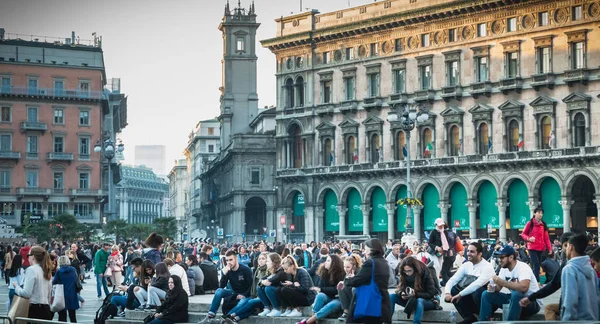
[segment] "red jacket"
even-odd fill
[[[527,243],[527,250],[543,251],[547,249],[548,251],[552,251],[552,247],[550,242],[549,237],[548,231],[546,231],[543,223],[534,220],[527,222],[525,227],[521,236]],[[533,237],[535,238],[535,242],[530,242],[528,238]],[[535,224],[532,227],[531,224]]]
[[[22,266],[27,267],[31,266],[28,258],[28,255],[31,249],[31,247],[29,246],[24,246],[19,250],[19,254],[22,258]]]

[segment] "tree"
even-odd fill
[[[157,234],[161,235],[165,238],[174,238],[176,234],[177,230],[177,221],[175,217],[167,217],[163,218],[155,218],[153,222],[154,228]]]
[[[51,231],[54,238],[59,238],[63,241],[72,240],[82,237],[82,224],[78,221],[74,215],[66,214],[55,216],[50,220],[52,224],[50,233]]]
[[[140,223],[138,224],[128,224],[124,229],[123,236],[135,240],[141,241],[145,240],[148,236],[153,230],[154,226],[150,224]]]
[[[47,220],[43,220],[36,224],[28,224],[28,220],[26,216],[27,224],[23,228],[23,232],[24,236],[29,237],[33,237],[37,238],[38,242],[44,242],[44,241],[48,242],[53,239],[52,232],[50,229],[51,221]]]
[[[128,223],[124,220],[118,219],[114,220],[111,220],[106,223],[103,228],[104,232],[107,234],[114,234],[115,236],[116,243],[120,243],[120,236],[125,232],[124,229],[126,228],[127,224]]]

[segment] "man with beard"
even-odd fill
[[[459,323],[466,324],[474,323],[478,319],[473,315],[479,312],[481,296],[485,289],[488,282],[495,274],[493,267],[487,260],[483,259],[483,248],[481,243],[475,242],[469,244],[466,251],[468,261],[460,266],[455,274],[448,281],[445,287],[445,301],[454,304],[457,310],[464,320]]]
[[[531,295],[539,290],[539,286],[536,278],[531,268],[526,264],[517,260],[516,252],[513,247],[507,245],[494,253],[500,260],[501,269],[498,276],[493,276],[487,290],[482,294],[481,301],[481,310],[479,316],[479,321],[489,321],[493,312],[505,304],[509,304],[508,318],[503,319],[506,321],[517,321],[521,317],[529,317],[538,313],[542,304],[541,299],[537,302],[531,303],[525,307],[520,306],[519,301],[524,297]],[[509,293],[502,292],[508,290]]]

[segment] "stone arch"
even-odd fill
[[[306,190],[297,185],[293,185],[290,189],[286,191],[287,193],[285,196],[284,202],[285,206],[293,204],[293,200],[296,193],[297,192],[298,192],[304,196],[305,201],[308,205],[308,198],[306,194]]]
[[[565,177],[564,184],[565,189],[563,194],[568,197],[572,197],[572,192],[573,186],[580,176],[584,176],[588,178],[594,186],[596,193],[600,192],[599,191],[599,184],[597,180],[597,175],[588,169],[581,169],[577,170],[573,170]]]
[[[371,182],[370,186],[364,191],[363,202],[366,202],[371,200],[371,196],[374,190],[378,187],[380,187],[386,194],[389,190],[387,184],[381,181],[376,180],[376,181]],[[386,199],[388,202],[387,198],[387,194]]]
[[[467,189],[468,199],[472,198],[469,191],[468,190],[469,187],[468,182],[464,177],[458,176],[454,176],[448,180],[443,184],[442,191],[440,191],[440,200],[444,200],[447,201],[449,200],[449,196],[451,189],[455,183],[459,183],[463,185],[466,191]]]
[[[325,186],[319,189],[316,200],[317,206],[322,206],[324,201],[325,195],[329,190],[333,191],[336,196],[336,197],[340,197],[340,193],[339,189],[336,185],[332,184],[331,185]]]
[[[513,181],[513,180],[518,179],[522,181],[529,189],[530,187],[530,183],[529,178],[525,175],[519,172],[515,172],[517,173],[512,173],[504,178],[501,182],[500,187],[498,198],[506,198],[507,196],[508,189]]]
[[[471,199],[477,200],[478,198],[478,193],[480,185],[485,181],[489,181],[494,187],[497,193],[499,193],[500,186],[496,177],[491,174],[486,174],[482,173],[477,176],[473,179],[471,183],[471,187],[469,189],[468,188]]]
[[[300,130],[302,135],[303,133],[304,135],[304,127],[301,121],[297,119],[293,119],[289,121],[289,122],[286,126],[286,135],[289,135],[291,130],[293,126],[297,126]]]
[[[251,233],[255,230],[261,231],[262,227],[266,226],[266,211],[267,205],[266,200],[262,198],[257,196],[252,196],[246,200],[244,204],[244,224],[243,228],[245,233]]]
[[[433,186],[437,189],[438,193],[441,193],[441,187],[440,183],[436,179],[429,177],[423,177],[415,187],[415,190],[413,190],[413,197],[421,197],[422,194],[425,187],[429,184],[433,185]]]
[[[342,195],[338,196],[339,198],[338,203],[341,205],[346,205],[347,203],[347,197],[351,189],[355,189],[358,191],[362,199],[363,195],[364,189],[362,185],[358,183],[351,183],[347,185],[340,191]]]
[[[400,180],[396,181],[389,186],[389,188],[391,188],[391,190],[389,190],[387,197],[388,201],[396,201],[397,192],[399,191],[402,186],[406,186],[406,183],[404,179],[402,180]]]
[[[563,180],[559,173],[555,171],[551,170],[545,170],[539,172],[533,179],[530,184],[530,195],[539,193],[540,187],[542,183],[546,177],[550,177],[554,179],[559,185],[561,190],[561,194],[564,195],[565,190],[564,189],[564,185]]]

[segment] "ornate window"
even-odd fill
[[[332,85],[333,73],[331,72],[326,72],[328,73],[319,74],[320,78],[321,94],[321,103],[330,103],[333,101],[332,94],[332,89],[333,91]]]
[[[405,135],[404,131],[400,130],[398,130],[394,138],[395,154],[394,158],[397,160],[404,160],[406,156],[405,155],[407,148],[406,146],[405,148],[406,142]]]
[[[392,68],[393,80],[392,78],[393,86],[393,90],[394,94],[400,94],[406,92],[406,59],[395,61],[389,63],[392,64]]]
[[[541,135],[542,135],[540,139],[541,140],[540,147],[543,149],[548,149],[552,148],[553,144],[552,142],[551,144],[551,138],[554,142],[554,139],[552,139],[553,135],[552,128],[552,120],[550,116],[545,116],[541,118]]]
[[[424,56],[416,57],[419,71],[419,90],[428,90],[433,87],[432,82],[432,72],[433,74],[432,65],[432,61],[433,55],[426,55]]]
[[[491,136],[492,132],[492,124],[494,108],[484,104],[477,104],[470,109],[469,110],[473,124],[473,129],[475,129],[474,138],[474,145],[477,150],[477,154],[485,155],[486,154],[491,153],[492,147],[492,140]]]
[[[450,106],[439,114],[444,118],[444,123],[446,131],[446,156],[457,156],[462,154],[462,131],[463,119],[464,111],[457,107]]]
[[[293,124],[289,129],[288,135],[290,136],[290,155],[291,163],[288,167],[297,168],[302,168],[303,164],[303,147],[302,130],[297,124]]]
[[[378,97],[380,93],[380,75],[381,63],[369,65],[365,66],[366,70],[367,80],[367,88],[368,92],[367,97],[371,98],[372,97]]]
[[[520,46],[521,40],[506,42],[501,43],[504,48],[504,58],[505,62],[504,67],[504,74],[505,78],[516,78],[520,76]]]
[[[300,76],[296,78],[295,89],[296,107],[303,107],[305,98],[304,91],[304,77]]]
[[[567,125],[568,129],[568,143],[569,147],[590,146],[591,144],[591,134],[590,129],[591,125],[590,114],[590,103],[592,98],[588,95],[578,92],[576,92],[569,95],[562,100],[567,104],[568,121]]]
[[[571,70],[578,69],[583,69],[587,67],[587,37],[588,29],[578,30],[564,33],[568,36],[569,52],[569,65]]]
[[[448,134],[450,138],[449,142],[449,155],[452,156],[458,156],[461,150],[460,137],[460,131],[458,125],[454,125],[450,127],[449,134]]]
[[[329,138],[325,138],[323,142],[323,151],[322,149],[323,154],[322,161],[323,161],[323,165],[328,166],[330,166],[334,164],[333,148],[333,141]]]
[[[573,122],[573,147],[580,147],[585,146],[586,139],[586,122],[585,117],[583,113],[579,112],[580,113],[576,113]]]
[[[367,136],[368,140],[366,151],[370,153],[368,153],[369,162],[376,163],[383,160],[383,152],[381,144],[381,140],[383,124],[382,120],[375,116],[369,116],[363,123],[365,127],[365,132]]]
[[[353,164],[358,162],[358,151],[356,143],[356,137],[351,135],[346,138],[346,147],[345,149],[347,154],[346,155],[346,164]]]
[[[517,151],[524,146],[523,129],[523,110],[524,106],[522,103],[512,100],[508,100],[499,106],[499,108],[502,112],[502,117],[505,129],[504,133],[505,135],[505,150],[511,152]]]
[[[429,127],[425,127],[422,131],[421,135],[422,141],[421,140],[422,145],[421,149],[423,158],[431,158],[435,156],[434,147],[435,143],[434,142],[433,132],[431,128]]]
[[[520,136],[520,127],[519,123],[516,119],[512,119],[509,123],[508,130],[508,151],[511,152],[515,152],[519,150]]]
[[[316,127],[319,134],[320,141],[321,145],[321,165],[330,166],[336,164],[335,147],[335,132],[336,126],[326,121],[325,121]]]
[[[345,164],[351,164],[358,163],[358,140],[357,142],[358,134],[358,128],[359,124],[355,121],[351,119],[346,119],[341,123],[339,125],[342,130],[342,134],[344,141],[344,153],[343,151],[344,159]]]
[[[347,101],[355,100],[356,96],[355,97],[356,72],[356,68],[354,67],[352,68],[342,69],[344,84],[344,100]]]
[[[370,146],[370,159],[372,163],[376,163],[380,161],[383,157],[383,155],[381,151],[381,145],[380,138],[379,134],[375,133],[371,135]]]
[[[287,79],[286,79],[284,88],[285,90],[285,109],[294,107],[295,100],[294,99],[294,84],[293,79],[289,78]]]
[[[478,153],[482,155],[488,153],[491,148],[491,144],[489,134],[488,124],[484,122],[483,122],[479,124],[478,135]]]
[[[461,51],[459,50],[455,50],[457,51],[443,52],[445,57],[446,71],[446,86],[453,86],[460,85],[460,59]]]
[[[553,69],[552,70],[553,39],[554,35],[547,35],[549,36],[537,37],[533,38],[535,46],[536,60],[536,74],[545,74],[552,73]]]
[[[490,57],[489,52],[489,46],[483,46],[479,47],[470,48],[473,52],[473,56],[475,64],[474,68],[475,82],[477,83],[489,81],[489,61]]]

